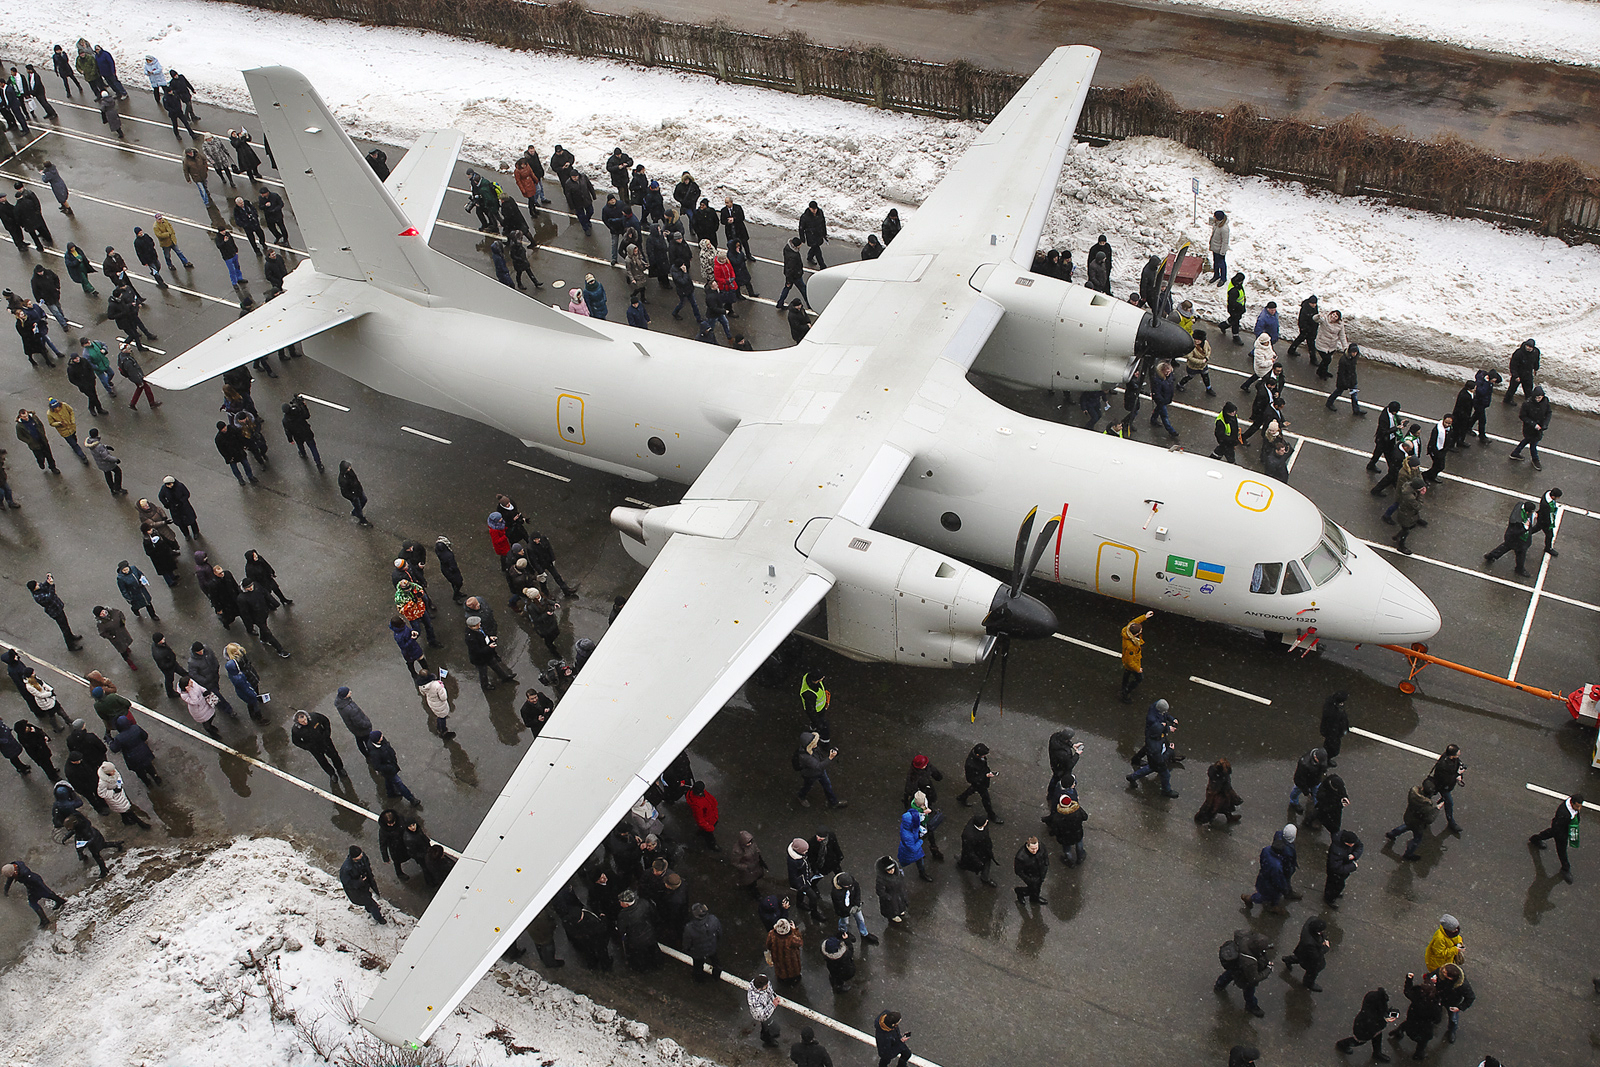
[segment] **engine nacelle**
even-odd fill
[[[813,564],[832,574],[836,581],[826,600],[826,636],[818,640],[856,659],[938,667],[968,665],[979,661],[985,645],[984,620],[1006,585],[975,568],[898,538],[836,518],[812,520],[814,525],[826,524],[807,553]]]
[[[1106,388],[1124,382],[1137,365],[1136,347],[1145,311],[1101,292],[1026,271],[1009,262],[981,266],[973,275],[973,286],[1003,306],[1006,312],[972,365],[972,371],[1016,386],[1075,391]]]

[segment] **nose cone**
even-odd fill
[[[1025,639],[1043,638],[1053,635],[1059,628],[1058,620],[1050,609],[1040,601],[1026,594],[1013,597],[1007,587],[1002,585],[996,592],[984,622],[985,633]]]
[[[1183,357],[1193,349],[1193,339],[1188,333],[1175,323],[1146,314],[1136,332],[1135,355],[1156,360],[1175,360]]]
[[[1441,624],[1441,617],[1437,608],[1419,588],[1403,575],[1396,573],[1385,584],[1374,618],[1374,623],[1381,640],[1386,643],[1407,643],[1426,640],[1437,633]]]

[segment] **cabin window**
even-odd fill
[[[1344,559],[1348,557],[1349,550],[1345,533],[1340,527],[1323,515],[1323,522],[1324,538],[1332,547],[1339,558]]]
[[[663,455],[666,449],[664,441],[659,436],[653,436],[648,439],[647,444],[648,450],[655,455]]]
[[[1304,557],[1302,562],[1307,573],[1315,584],[1319,586],[1325,583],[1342,571],[1343,565],[1330,544],[1324,540],[1310,553]]]
[[[1313,587],[1301,569],[1298,562],[1291,560],[1286,566],[1281,592],[1284,596],[1308,592]]]
[[[1250,588],[1253,593],[1272,594],[1276,593],[1281,576],[1283,567],[1282,563],[1259,563],[1255,565]]]
[[[950,532],[956,532],[960,530],[962,525],[962,520],[955,512],[947,512],[942,515],[940,520],[943,528]]]

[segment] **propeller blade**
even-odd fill
[[[994,664],[994,657],[990,656],[984,675],[980,682],[970,716],[969,721],[975,723],[976,719],[976,713],[981,702],[983,691],[986,685]]]
[[[999,657],[1001,665],[999,687],[999,714],[1003,715],[1005,686],[1007,667],[1009,658],[1010,640],[1009,636],[1002,636],[999,651]]]
[[[1023,568],[1033,526],[1038,509],[1037,504],[1028,513],[1019,528],[1014,554],[1014,563],[1012,571],[1010,587],[1011,596],[1015,597],[1018,593],[1026,573]]]
[[[1020,595],[1039,563],[1051,540],[1062,521],[1060,517],[1052,517],[1044,526],[1028,558],[1026,569],[1021,572],[1021,581],[1014,583],[1013,595]]]

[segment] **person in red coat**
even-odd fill
[[[715,797],[707,791],[703,782],[696,780],[684,799],[710,851],[720,851],[714,833],[719,818],[718,803]]]
[[[505,560],[509,553],[511,544],[506,532],[506,524],[502,515],[497,511],[489,514],[487,521],[490,539],[495,552],[500,557],[503,566]]]

